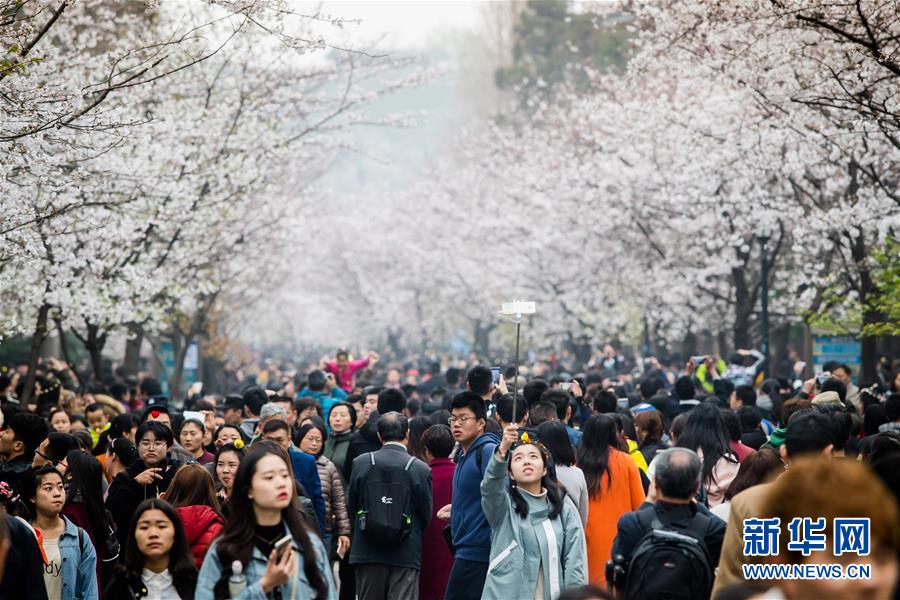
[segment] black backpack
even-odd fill
[[[645,533],[639,542],[627,567],[625,577],[624,596],[625,600],[703,600],[709,598],[713,583],[714,572],[704,538],[711,520],[709,516],[697,512],[688,529],[677,529],[661,522],[654,508],[650,506],[637,511],[638,520]]]
[[[411,528],[410,504],[411,500],[411,484],[409,469],[416,457],[410,457],[402,470],[395,467],[386,467],[376,464],[374,453],[369,452],[371,467],[363,482],[361,509],[357,512],[357,520],[360,530],[368,542],[378,546],[391,547],[400,543],[408,536]]]

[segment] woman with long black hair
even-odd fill
[[[229,509],[229,499],[237,470],[245,453],[243,441],[239,439],[232,443],[228,443],[218,448],[212,474],[218,500],[220,504],[220,514],[227,519]]]
[[[587,523],[589,499],[588,498],[586,481],[583,472],[576,465],[575,452],[569,440],[568,433],[564,424],[559,421],[548,421],[538,426],[538,434],[541,442],[547,449],[552,457],[555,468],[556,481],[559,482],[578,510],[583,527]]]
[[[79,450],[69,451],[66,457],[67,471],[64,477],[67,485],[67,501],[61,512],[76,525],[82,527],[89,536],[96,550],[98,577],[101,588],[110,575],[119,553],[119,545],[117,540],[108,540],[115,537],[112,525],[104,507],[102,487],[102,468],[96,458],[85,452]]]
[[[625,513],[636,510],[644,500],[645,496],[638,467],[618,434],[616,423],[611,417],[601,414],[588,419],[583,429],[582,442],[577,454],[577,462],[585,477],[589,499],[588,517],[585,531],[586,535],[590,583],[605,585],[605,564],[611,557],[612,544],[617,532],[618,519]]]
[[[585,539],[580,518],[573,504],[566,501],[565,492],[558,486],[552,473],[552,461],[549,451],[539,442],[530,438],[528,433],[519,434],[515,424],[506,427],[501,442],[489,461],[481,486],[482,504],[486,518],[492,530],[490,560],[483,592],[483,598],[523,598],[554,600],[564,588],[587,584],[585,558]]]
[[[189,600],[193,598],[197,582],[197,570],[181,522],[175,509],[165,501],[156,499],[142,501],[137,507],[129,528],[123,562],[103,594],[103,598],[158,600]]]
[[[207,553],[200,574],[196,600],[209,600],[224,596],[229,590],[229,578],[235,573],[234,568],[239,562],[244,591],[229,594],[233,598],[247,599],[263,597],[277,589],[283,599],[296,598],[330,600],[336,598],[335,586],[327,553],[321,539],[302,521],[295,482],[289,458],[284,450],[276,444],[264,441],[254,444],[240,462],[229,499],[230,510],[224,529]],[[288,535],[291,540],[282,552],[275,549],[275,543]]]
[[[701,479],[707,500],[707,505],[711,508],[723,502],[726,490],[737,474],[740,466],[738,459],[731,449],[727,428],[719,408],[715,402],[705,401],[697,406],[688,413],[684,428],[678,438],[676,446],[696,451],[702,461]],[[651,471],[648,475],[653,479]]]

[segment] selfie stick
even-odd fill
[[[536,307],[535,302],[515,301],[508,303],[503,303],[500,315],[510,321],[516,323],[515,366],[515,371],[513,385],[512,424],[516,424],[516,411],[518,384],[519,354],[521,324],[523,315],[532,314],[536,313]]]

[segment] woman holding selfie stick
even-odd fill
[[[482,504],[486,518],[492,529],[490,561],[482,598],[522,598],[552,600],[565,588],[587,584],[585,538],[578,512],[554,480],[550,455],[544,446],[527,432],[520,433],[514,423],[505,428],[501,442],[491,458],[481,485]]]
[[[241,599],[260,598],[277,590],[283,600],[304,599],[335,600],[336,592],[328,556],[321,540],[302,520],[290,461],[285,451],[279,445],[263,441],[253,445],[241,462],[236,473],[229,502],[231,509],[223,531],[210,548],[202,565],[195,600],[208,600],[227,596]]]

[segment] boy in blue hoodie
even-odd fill
[[[444,600],[476,600],[481,598],[488,567],[491,543],[491,531],[482,509],[480,485],[491,456],[499,443],[499,438],[494,434],[485,432],[486,412],[485,401],[476,393],[467,390],[454,397],[450,404],[450,424],[453,436],[459,446],[453,480],[451,519],[452,540],[455,551],[453,563]]]

